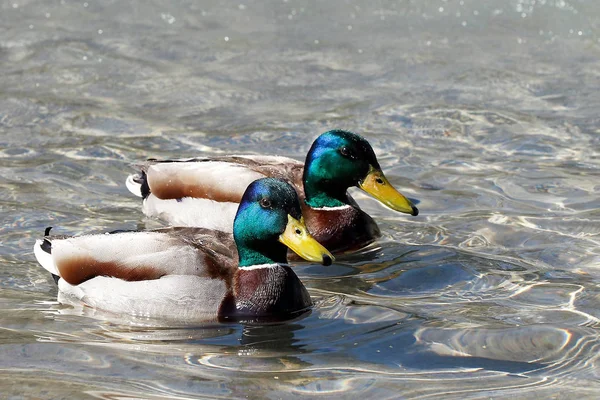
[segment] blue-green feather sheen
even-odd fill
[[[324,207],[336,207],[348,204],[347,193],[348,188],[358,185],[359,181],[365,178],[369,171],[369,166],[379,167],[374,151],[368,142],[360,136],[351,132],[339,130],[332,130],[324,133],[315,140],[307,156],[303,178],[306,202],[309,206],[317,208]],[[350,156],[343,156],[340,151],[343,146],[350,152]]]
[[[239,255],[239,266],[242,267],[262,264],[287,263],[287,247],[278,241],[279,235],[284,232],[288,221],[288,214],[297,219],[301,219],[301,210],[296,192],[289,184],[281,180],[272,178],[264,178],[253,182],[246,190],[243,196],[234,221],[233,232]],[[270,207],[264,208],[261,204],[261,199],[269,199]]]

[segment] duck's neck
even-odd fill
[[[347,190],[348,189],[346,185],[342,185],[330,180],[318,180],[308,176],[304,176],[304,183],[305,201],[311,208],[339,207],[349,205]]]
[[[267,243],[263,242],[255,243],[251,246],[242,245],[238,244],[239,264],[240,267],[247,267],[264,264],[287,264],[287,247],[281,243],[276,241]]]

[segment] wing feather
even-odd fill
[[[177,199],[185,197],[203,198],[223,202],[239,202],[247,186],[256,179],[267,177],[281,178],[287,180],[296,186],[298,190],[302,191],[302,179],[303,164],[299,161],[287,157],[244,155],[205,158],[157,161],[151,160],[138,166],[146,173],[146,177],[151,193],[161,199]],[[140,191],[137,187],[133,187],[132,192],[138,196]],[[128,186],[137,186],[132,184],[128,178]]]
[[[219,244],[224,241],[211,231],[200,229],[184,231],[172,228],[153,231],[90,235],[69,238],[55,239],[49,238],[52,244],[51,257],[59,276],[73,286],[99,276],[113,277],[128,281],[137,281],[157,279],[167,275],[189,275],[214,278],[220,277],[224,279],[231,274],[231,270],[235,265],[235,253]]]
[[[264,175],[240,165],[222,162],[214,162],[165,163],[156,164],[149,167],[147,173],[147,178],[151,193],[160,199],[177,199],[185,197],[203,198],[223,202],[239,202],[247,186],[253,181],[264,177]]]

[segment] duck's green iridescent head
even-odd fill
[[[241,200],[234,222],[233,232],[239,255],[239,267],[245,267],[262,264],[287,263],[287,251],[288,247],[306,260],[320,262],[329,266],[334,258],[330,253],[311,236],[304,224],[297,194],[291,186],[281,179],[269,178],[263,178],[255,181],[248,186]]]
[[[334,130],[323,133],[316,139],[308,153],[303,176],[306,201],[309,206],[317,208],[328,207],[338,207],[348,204],[347,191],[349,187],[357,186],[394,210],[414,215],[418,215],[418,209],[407,199],[394,188],[384,176],[371,145],[362,137],[352,132],[340,130]]]

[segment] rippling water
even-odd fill
[[[599,350],[600,286],[600,139],[599,135],[600,7],[594,0],[295,1],[106,2],[64,0],[52,2],[12,0],[0,3],[0,253],[0,392],[11,398],[115,398],[266,397],[489,398],[600,398]],[[408,196],[419,200],[419,217],[398,215],[357,192],[361,205],[378,220],[385,235],[375,246],[328,267],[302,263],[296,270],[317,302],[310,315],[279,325],[166,326],[161,322],[106,314],[56,301],[57,290],[50,276],[36,264],[30,248],[48,225],[65,234],[157,225],[141,215],[139,200],[129,195],[123,183],[132,162],[149,157],[183,157],[204,154],[256,152],[303,158],[314,137],[330,128],[347,128],[370,139],[390,180]]]

